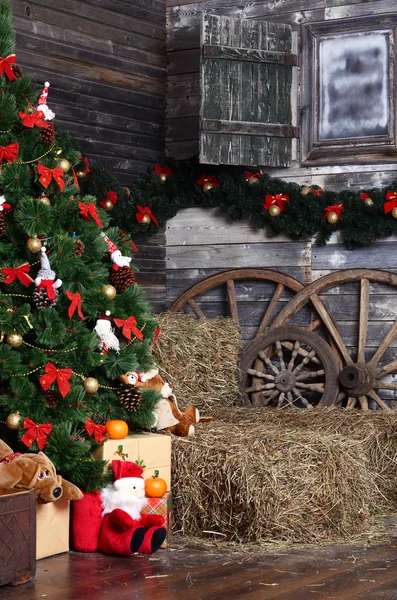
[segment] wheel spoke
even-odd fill
[[[353,362],[342,338],[336,325],[330,316],[321,299],[315,294],[310,297],[313,304],[334,340],[346,363],[347,364],[353,364]]]
[[[368,364],[371,368],[376,367],[384,353],[390,345],[394,339],[397,334],[397,321],[396,319],[393,325],[380,344],[377,350],[371,359]]]
[[[298,365],[297,365],[293,371],[294,375],[295,374],[299,373],[308,362],[310,362],[315,355],[315,350],[311,350],[306,357],[303,358],[302,362]]]
[[[262,401],[262,406],[266,406],[270,403],[273,398],[277,397],[278,394],[280,394],[279,390],[276,389],[271,392],[269,396]]]
[[[310,391],[321,392],[319,393],[324,393],[325,389],[323,384],[308,384],[297,382],[296,381],[296,386],[297,388],[306,389]]]
[[[276,341],[276,343],[275,343],[278,356],[279,357],[281,370],[285,370],[285,364],[284,360],[282,347],[280,341]]]
[[[311,331],[312,332],[316,330],[322,323],[323,322],[319,319],[316,319],[305,328],[307,331]]]
[[[369,295],[370,287],[368,279],[361,279],[360,300],[359,328],[358,351],[358,362],[364,364],[365,362],[365,352],[367,333],[368,320],[369,306]]]
[[[263,390],[269,390],[274,389],[275,385],[274,383],[268,383],[270,384],[254,385],[249,387],[245,389],[245,393],[259,392]]]
[[[263,362],[276,374],[280,373],[279,372],[278,368],[274,365],[265,353],[264,351],[260,351],[258,354],[258,355]]]
[[[340,404],[344,397],[346,397],[346,394],[344,392],[340,392],[336,400],[335,405],[336,405]]]
[[[374,390],[370,390],[367,395],[368,396],[370,396],[382,409],[386,411],[391,412],[391,408],[380,398]]]
[[[297,375],[296,378],[299,382],[300,381],[311,378],[322,376],[326,373],[325,372],[322,368],[321,370],[315,371],[305,371]]]
[[[366,396],[360,396],[359,399],[359,401],[361,405],[361,409],[365,411],[369,411],[368,400]]]
[[[271,299],[264,315],[257,331],[256,336],[264,332],[269,323],[274,312],[278,302],[285,288],[283,284],[279,283]]]
[[[381,381],[375,381],[372,387],[375,389],[384,389],[393,390],[397,391],[397,384],[383,382]]]
[[[295,405],[294,405],[292,393],[289,391],[287,394],[287,396],[288,402],[291,407],[296,409]]]
[[[290,350],[293,350],[293,346],[292,342],[281,342],[282,346]],[[302,348],[300,348],[298,352],[299,355],[306,357],[309,353],[308,351]],[[313,356],[312,361],[317,364],[321,364],[319,359]]]
[[[288,365],[288,371],[292,371],[294,364],[294,362],[300,348],[300,342],[296,340],[293,346],[293,350],[292,353],[291,358]]]
[[[275,376],[270,374],[264,373],[255,369],[247,369],[247,372],[248,374],[261,379],[265,379],[267,380],[274,381],[275,377]]]
[[[380,377],[381,377],[388,374],[394,372],[392,371],[397,371],[397,360],[383,367],[378,371],[377,372],[377,376]]]
[[[282,408],[283,402],[284,404],[285,397],[285,393],[283,392],[281,392],[277,403],[277,407],[275,408],[279,409]]]
[[[239,325],[239,321],[237,305],[235,290],[234,280],[230,279],[226,281],[227,285],[227,290],[229,302],[231,316],[234,322],[238,325]]]
[[[313,408],[311,404],[302,396],[300,392],[297,388],[293,388],[293,391],[297,399],[301,401],[303,405],[307,408]]]
[[[205,315],[198,305],[195,301],[194,299],[189,299],[187,302],[187,303],[192,309],[198,318],[206,319],[205,318],[207,317]]]
[[[357,398],[353,397],[348,397],[348,400],[346,408],[349,409],[351,409],[355,407],[357,400]]]

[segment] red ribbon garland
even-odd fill
[[[25,417],[23,425],[24,429],[28,429],[21,439],[21,440],[29,449],[35,440],[40,451],[43,450],[47,443],[47,436],[51,433],[52,429],[52,424],[48,423],[44,424],[37,424],[32,420],[28,417]]]
[[[42,289],[46,289],[47,294],[49,299],[51,300],[55,300],[57,298],[54,287],[54,280],[50,280],[42,279],[40,283],[36,287],[37,290]]]
[[[109,191],[106,196],[104,200],[100,201],[100,204],[104,209],[107,201],[111,201],[115,207],[115,204],[116,206],[118,200],[117,193],[113,191]]]
[[[19,117],[23,120],[23,125],[27,127],[32,128],[36,126],[43,128],[48,128],[50,124],[45,122],[43,119],[45,115],[41,110],[37,110],[32,113],[25,113],[21,111],[18,112]]]
[[[106,439],[105,435],[106,430],[105,426],[100,424],[96,424],[91,418],[88,418],[86,423],[84,426],[85,430],[86,430],[88,435],[90,435],[94,434],[94,438],[96,442],[101,443],[105,441]]]
[[[156,217],[153,214],[150,207],[148,206],[143,207],[139,205],[137,205],[138,212],[135,215],[138,222],[141,223],[145,216],[146,214],[158,227],[158,222]]]
[[[155,331],[153,339],[153,348],[157,347],[156,346],[157,341],[161,331],[161,327],[159,326],[158,326]]]
[[[129,340],[131,340],[131,332],[134,333],[137,338],[142,341],[144,336],[140,330],[136,327],[137,323],[135,317],[131,316],[127,320],[119,319],[114,319],[115,324],[119,327],[122,327],[122,334]]]
[[[325,213],[324,216],[324,220],[326,220],[328,216],[331,212],[335,212],[338,217],[340,216],[343,211],[344,207],[344,206],[343,202],[339,204],[335,204],[328,206],[324,208]]]
[[[68,314],[70,319],[71,319],[76,309],[77,309],[78,316],[83,320],[85,320],[85,318],[82,312],[82,300],[81,296],[78,292],[74,294],[68,290],[66,290],[66,294],[69,300],[71,300],[71,303],[68,309]]]
[[[271,206],[276,205],[280,208],[280,213],[284,211],[285,209],[285,203],[290,199],[289,195],[285,194],[278,194],[274,195],[274,196],[269,194],[265,196],[265,202],[263,205],[263,209],[264,207],[267,211],[270,207]]]
[[[68,381],[73,373],[72,369],[69,368],[59,369],[52,363],[48,362],[45,366],[45,374],[39,378],[40,383],[43,389],[46,390],[56,381],[60,392],[63,398],[69,393],[70,389],[70,385]]]
[[[221,185],[220,184],[219,180],[212,176],[204,175],[202,175],[197,181],[198,184],[203,186],[203,185],[207,183],[211,183],[213,187],[217,187]]]
[[[19,143],[18,145],[17,141],[6,146],[0,146],[0,163],[4,159],[8,162],[12,162],[17,159],[17,157],[19,150]]]
[[[63,170],[59,167],[51,169],[46,167],[39,163],[37,167],[38,172],[40,175],[39,181],[43,187],[47,188],[53,179],[58,185],[61,191],[65,188],[65,183],[63,179]]]
[[[384,204],[384,214],[386,214],[394,209],[397,205],[397,192],[392,191],[388,191],[386,194],[386,201]]]
[[[17,78],[11,66],[11,64],[15,64],[16,62],[16,55],[12,54],[5,58],[1,57],[0,58],[0,76],[4,73],[10,81],[16,80]]]
[[[86,220],[88,221],[92,220],[90,218],[101,228],[103,227],[102,223],[97,213],[97,211],[96,207],[94,203],[91,203],[87,205],[82,202],[78,202],[78,204],[80,211],[81,216]]]
[[[174,175],[173,171],[167,166],[163,167],[162,167],[159,165],[155,165],[152,174],[159,175],[164,174],[169,177]]]
[[[9,284],[13,283],[16,280],[22,283],[26,288],[34,281],[27,273],[29,272],[30,266],[28,263],[26,263],[16,268],[6,267],[2,268],[2,274],[7,278],[2,281],[2,283]]]
[[[249,182],[250,180],[255,178],[259,180],[262,179],[262,173],[260,172],[254,173],[246,171],[244,171],[244,176],[246,180],[246,182]]]

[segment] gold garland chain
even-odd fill
[[[54,353],[58,352],[63,353],[68,353],[73,352],[79,348],[75,347],[71,349],[67,350],[53,349],[49,349],[41,348],[37,346],[31,344],[25,341],[21,342],[27,346],[31,348],[41,350],[47,353]]]
[[[18,164],[23,164],[28,165],[26,164],[31,164],[40,160],[46,156],[51,152],[53,151],[53,148],[50,148],[48,151],[39,157],[35,159],[28,161],[15,161],[17,165]]]

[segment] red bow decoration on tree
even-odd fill
[[[34,281],[27,273],[29,272],[30,266],[28,263],[26,263],[16,268],[6,267],[2,268],[2,274],[7,278],[1,283],[10,284],[16,280],[22,283],[26,288]]]
[[[41,110],[37,110],[32,113],[25,113],[21,111],[18,112],[19,117],[23,120],[23,125],[27,127],[32,128],[36,126],[43,128],[47,128],[50,124],[45,122],[43,119],[45,115]]]
[[[71,303],[68,309],[68,314],[70,319],[71,319],[76,309],[77,309],[78,316],[83,320],[85,320],[85,318],[82,312],[82,299],[80,293],[78,292],[74,294],[68,290],[66,290],[66,294],[69,300],[71,300]]]
[[[274,196],[270,194],[265,196],[265,202],[263,205],[263,209],[264,207],[267,211],[271,206],[275,205],[279,207],[280,211],[280,213],[284,211],[285,209],[285,203],[290,199],[289,195],[285,194],[278,194],[274,195]]]
[[[87,157],[83,158],[83,157],[81,154],[79,157],[79,161],[84,163],[85,167],[80,170],[86,174],[89,174],[91,166],[89,161]]]
[[[52,429],[52,424],[48,423],[44,424],[37,424],[32,420],[28,417],[25,417],[23,425],[24,429],[28,429],[21,439],[21,440],[29,449],[35,440],[40,451],[43,450],[46,445],[47,441],[47,436],[51,433]]]
[[[159,175],[164,174],[169,177],[174,175],[173,171],[167,166],[163,167],[159,166],[160,165],[155,165],[152,174]]]
[[[11,162],[15,160],[16,160],[19,150],[19,143],[18,145],[17,141],[6,146],[0,146],[0,163],[4,158],[7,162]]]
[[[37,167],[38,172],[40,175],[39,181],[46,189],[54,178],[59,187],[62,192],[65,186],[65,183],[63,179],[63,170],[59,167],[51,169],[44,166],[39,163]]]
[[[114,319],[115,324],[119,327],[122,327],[122,333],[127,339],[131,340],[131,332],[140,340],[142,341],[144,336],[140,330],[136,327],[137,323],[136,318],[132,316],[125,320],[121,319]]]
[[[360,198],[365,201],[365,200],[370,198],[370,195],[366,193],[362,192],[364,193],[360,193]]]
[[[94,203],[91,203],[87,205],[82,202],[78,202],[79,210],[80,208],[80,213],[83,218],[88,221],[92,220],[101,228],[103,227],[102,223],[97,213],[97,211],[96,207]]]
[[[91,418],[88,418],[86,423],[84,426],[85,430],[86,430],[88,435],[90,435],[94,434],[94,438],[96,442],[101,443],[105,441],[106,439],[105,435],[106,430],[105,426],[100,424],[96,424]]]
[[[39,378],[40,383],[43,389],[46,390],[50,387],[50,385],[56,381],[60,392],[63,398],[69,393],[70,389],[70,385],[68,381],[73,373],[72,369],[69,368],[59,369],[49,362],[45,366],[45,374]]]
[[[384,204],[384,214],[386,214],[394,209],[397,205],[397,192],[392,191],[388,191],[386,194],[386,201]]]
[[[246,171],[244,172],[244,176],[246,180],[246,182],[250,182],[248,181],[255,179],[259,180],[262,179],[262,173],[260,172],[254,173]]]
[[[1,57],[0,58],[0,76],[4,73],[10,81],[17,79],[17,78],[11,66],[11,65],[16,63],[16,56],[13,54],[5,58]]]
[[[343,211],[344,207],[344,204],[342,203],[337,204],[335,203],[324,208],[325,213],[324,216],[324,220],[326,220],[328,216],[331,212],[335,212],[338,218],[340,216]]]
[[[118,200],[117,193],[113,191],[108,191],[106,196],[104,200],[100,201],[100,204],[104,209],[107,201],[111,201],[115,207],[115,204],[116,206]]]
[[[148,206],[143,207],[139,205],[137,205],[138,212],[135,215],[138,222],[141,223],[145,217],[145,216],[149,217],[158,227],[158,222],[156,217],[153,214],[150,207]]]
[[[201,175],[201,176],[197,181],[198,184],[203,186],[204,185],[207,183],[211,184],[213,186],[211,187],[216,187],[220,186],[220,182],[215,177],[206,175]]]
[[[323,194],[323,189],[319,188],[320,189],[316,189],[311,186],[308,186],[308,190],[313,194],[313,196],[317,197]]]

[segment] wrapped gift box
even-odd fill
[[[43,558],[69,551],[70,501],[62,498],[55,502],[37,505],[36,513],[37,519],[37,540],[36,549],[37,559]]]
[[[149,498],[146,506],[142,509],[142,514],[153,514],[163,516],[165,517],[165,526],[167,529],[167,536],[161,547],[162,548],[168,548],[171,540],[172,524],[172,492],[168,491],[163,497],[159,498]]]
[[[32,491],[20,491],[0,496],[0,585],[10,584],[15,585],[25,583],[34,579],[36,570],[36,493]]]

